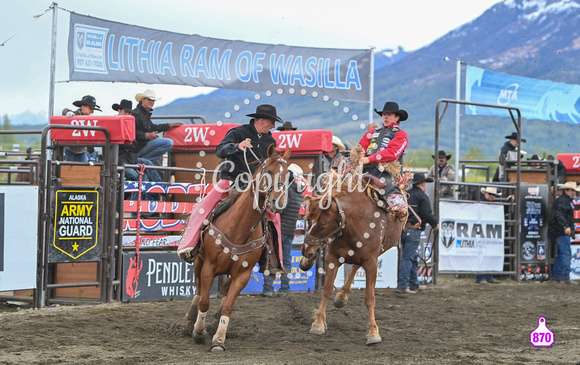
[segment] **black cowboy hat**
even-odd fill
[[[293,127],[292,123],[289,121],[285,121],[282,126],[281,126],[276,129],[280,131],[291,130],[297,130],[297,127]]]
[[[96,100],[93,96],[89,95],[84,95],[81,100],[78,100],[74,102],[73,103],[74,106],[81,107],[85,105],[92,107],[96,110],[101,111],[100,106],[96,104]]]
[[[448,155],[444,152],[446,151],[440,150],[438,154],[438,158],[446,158],[448,161],[452,156],[453,155]],[[432,158],[435,159],[435,157],[436,156],[432,155]]]
[[[271,105],[267,104],[265,104],[257,106],[256,111],[255,113],[246,115],[249,117],[256,118],[263,118],[270,119],[276,121],[280,123],[284,123],[283,122],[281,118],[277,116],[277,112],[275,107]]]
[[[428,182],[432,182],[434,181],[433,178],[429,177],[426,177],[424,173],[418,172],[416,173],[415,173],[412,180],[412,184],[415,185],[420,183],[424,181]]]
[[[126,99],[122,99],[120,103],[118,104],[113,104],[112,107],[113,110],[118,111],[121,109],[131,113],[132,109],[132,101]]]
[[[504,137],[507,139],[512,139],[517,140],[517,132],[512,132],[512,134]],[[527,142],[526,141],[526,140],[522,138],[521,141],[523,143]]]
[[[399,121],[404,121],[408,119],[408,114],[405,110],[399,109],[399,107],[398,103],[394,102],[385,102],[384,106],[382,111],[379,111],[376,109],[373,110],[380,116],[382,116],[382,113],[388,112],[389,113],[393,113],[398,116],[399,116]]]

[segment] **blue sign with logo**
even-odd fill
[[[576,124],[580,123],[580,109],[576,106],[580,105],[580,85],[573,85],[542,80],[534,79],[494,72],[468,65],[466,75],[466,101],[518,108],[523,118],[530,119],[551,120]],[[466,106],[466,114],[477,115],[487,115],[510,116],[505,109],[490,108],[475,106]]]

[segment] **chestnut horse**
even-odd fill
[[[382,342],[374,314],[378,256],[399,242],[408,214],[406,210],[395,213],[382,210],[370,195],[369,180],[362,178],[365,183],[362,189],[345,189],[345,183],[336,191],[325,191],[324,195],[308,199],[307,230],[305,237],[300,264],[300,268],[305,271],[310,269],[325,246],[327,250],[324,262],[326,274],[321,303],[309,332],[322,335],[326,330],[326,307],[333,290],[338,269],[343,263],[352,264],[352,269],[345,283],[335,296],[334,306],[340,308],[346,304],[357,270],[362,266],[366,273],[365,303],[369,313],[369,319],[367,336],[367,345]],[[405,197],[404,186],[406,181],[398,186]]]
[[[191,329],[194,340],[198,343],[204,343],[206,334],[206,316],[210,303],[210,291],[214,278],[220,275],[229,274],[230,278],[224,284],[221,308],[217,316],[221,315],[217,329],[212,341],[211,351],[225,351],[226,332],[235,301],[250,279],[252,271],[266,246],[266,239],[272,239],[267,227],[267,210],[280,209],[286,205],[286,192],[289,176],[286,162],[290,156],[290,148],[281,157],[276,151],[273,144],[268,148],[268,157],[256,170],[248,187],[227,210],[212,221],[202,236],[200,250],[194,261],[195,284],[196,292],[186,316],[187,328]]]

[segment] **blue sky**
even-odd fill
[[[60,8],[109,20],[162,30],[225,39],[309,47],[340,48],[365,48],[374,47],[378,50],[400,46],[409,51],[416,50],[432,42],[453,29],[474,19],[500,0],[409,0],[405,1],[337,0],[296,0],[289,2],[275,2],[263,0],[234,1],[230,0],[211,1],[199,0],[143,0],[139,1],[87,0],[62,0],[57,2]],[[25,111],[48,113],[52,22],[52,12],[48,12],[35,21],[33,17],[44,13],[52,4],[48,0],[0,0],[0,43],[5,43],[0,49],[0,115],[13,116]],[[68,67],[67,50],[69,15],[67,11],[59,10],[57,14],[56,80],[54,110],[57,115],[65,107],[72,107],[72,102],[87,94],[95,96],[104,114],[114,114],[110,106],[123,98],[132,99],[136,93],[152,87],[163,99],[156,105],[163,105],[181,97],[188,97],[209,92],[213,89],[188,86],[68,82]]]

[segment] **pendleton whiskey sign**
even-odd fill
[[[52,194],[54,203],[51,216],[51,246],[49,252],[49,262],[53,263],[60,262],[84,262],[99,261],[102,231],[101,227],[102,203],[101,205],[102,187],[88,188],[54,187]]]

